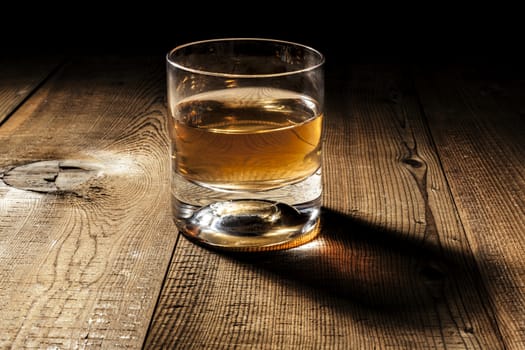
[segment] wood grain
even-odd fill
[[[209,251],[178,237],[169,208],[170,181],[169,146],[166,127],[164,66],[161,58],[141,59],[104,58],[75,60],[60,66],[17,68],[0,65],[0,117],[0,129],[0,348],[87,348],[320,349],[522,349],[525,345],[524,260],[525,202],[524,71],[470,67],[425,67],[414,72],[402,66],[359,65],[330,77],[324,139],[324,201],[321,234],[313,242],[287,251],[253,254],[226,254]]]
[[[469,242],[475,254],[482,272],[483,281],[489,291],[487,300],[494,312],[507,349],[523,349],[525,345],[525,262],[523,258],[525,223],[525,79],[522,68],[516,70],[504,65],[481,66],[426,69],[419,77],[417,85],[450,187]]]
[[[309,349],[503,349],[505,345],[494,318],[493,308],[479,274],[477,257],[470,251],[471,238],[466,233],[442,168],[412,83],[406,72],[391,68],[359,66],[354,68],[332,91],[326,120],[324,158],[325,191],[321,235],[314,241],[301,247],[281,252],[256,255],[217,254],[194,245],[183,239],[178,243],[146,342],[146,348],[262,349],[288,348]]]
[[[60,58],[54,58],[48,57],[31,59],[25,58],[10,58],[4,57],[0,59],[0,125],[28,96],[60,65]]]
[[[86,60],[70,62],[35,92],[0,128],[0,311],[0,348],[141,348],[177,236],[169,211],[169,158],[164,100],[164,68],[162,59],[133,61],[119,60]]]

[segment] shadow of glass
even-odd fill
[[[229,259],[247,264],[255,270],[267,271],[301,289],[302,293],[319,300],[320,294],[326,294],[339,299],[339,311],[344,312],[361,308],[367,312],[376,312],[396,318],[404,318],[411,323],[408,319],[416,313],[427,312],[438,312],[437,308],[443,307],[448,309],[451,304],[465,304],[464,300],[468,300],[467,305],[460,306],[470,312],[487,312],[484,289],[474,258],[469,252],[443,248],[438,244],[426,241],[421,237],[415,237],[373,225],[350,216],[327,208],[323,208],[321,232],[315,240],[302,246],[284,251],[242,254],[223,254]]]

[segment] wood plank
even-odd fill
[[[146,342],[148,348],[270,349],[281,348],[316,349],[387,349],[504,349],[503,344],[482,284],[477,268],[419,105],[412,83],[403,72],[391,67],[360,66],[339,77],[341,83],[327,93],[330,97],[326,122],[324,155],[325,192],[321,234],[316,240],[304,246],[281,252],[252,255],[233,255],[212,253],[183,239],[178,243],[162,294]]]
[[[164,100],[165,96],[164,64],[162,59],[128,60],[77,60],[66,66],[57,75],[47,82],[0,127],[0,277],[0,348],[141,348],[177,236],[169,210],[169,177],[170,169]]]
[[[469,241],[481,269],[484,283],[488,288],[491,307],[494,311],[507,349],[525,349],[525,263],[523,259],[525,223],[525,76],[522,68],[516,70],[509,66],[488,66],[478,65],[467,67],[448,67],[425,71],[418,81],[421,98],[457,207]]]
[[[60,58],[44,57],[33,59],[7,58],[0,58],[0,124],[28,97],[56,68],[60,63]]]

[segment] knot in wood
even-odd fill
[[[77,160],[50,160],[46,161],[40,161],[13,167],[4,173],[2,179],[6,185],[23,190],[45,193],[64,192],[68,192],[75,193],[83,184],[100,175],[100,168],[93,163]]]

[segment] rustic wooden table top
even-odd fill
[[[163,58],[49,58],[37,60],[0,59],[0,348],[77,349],[105,348],[188,349],[519,349],[525,348],[525,76],[503,66],[449,65],[348,65],[327,76],[327,113],[324,143],[324,199],[321,233],[317,239],[302,247],[279,252],[251,255],[218,254],[194,245],[178,234],[170,217],[170,173],[165,101],[165,74]]]

